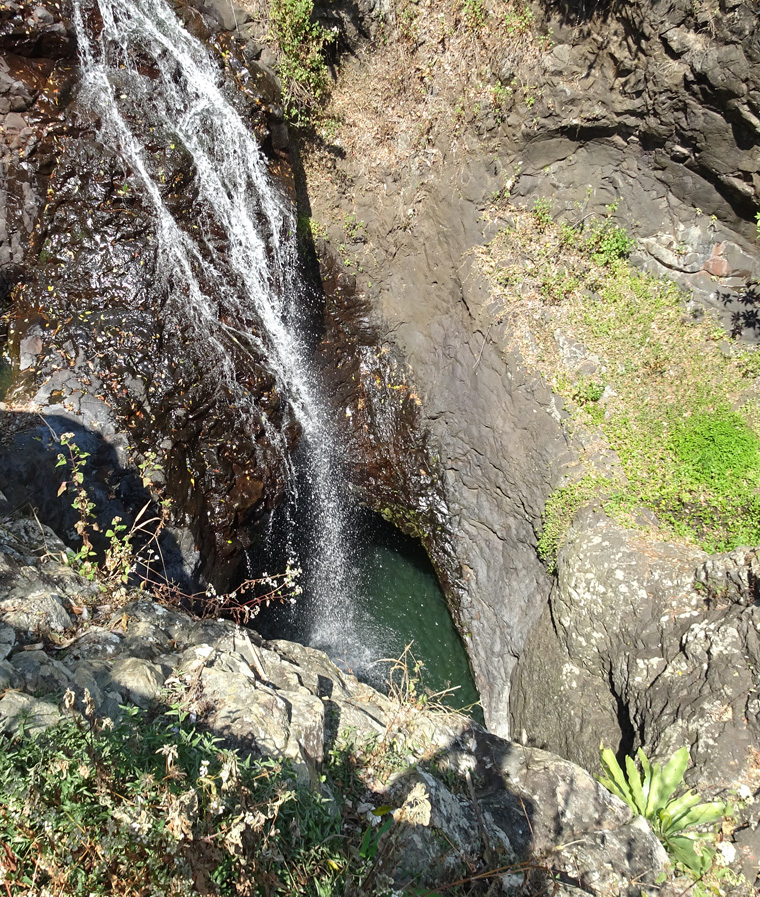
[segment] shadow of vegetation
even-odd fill
[[[607,21],[610,17],[617,16],[624,7],[623,0],[548,0],[544,4],[546,11],[550,14],[555,14],[562,20],[563,24],[574,25],[580,25],[589,22],[592,18],[596,18],[603,22]]]
[[[730,334],[732,338],[757,343],[760,339],[760,284],[752,283],[739,292],[723,288],[719,288],[716,293],[718,300],[730,314]]]

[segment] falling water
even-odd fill
[[[80,2],[76,0],[75,19],[83,74],[79,101],[100,118],[101,140],[121,157],[146,205],[154,211],[159,273],[173,315],[192,331],[195,352],[206,366],[212,365],[242,415],[259,415],[248,392],[237,381],[230,348],[264,355],[303,430],[306,488],[300,491],[309,508],[297,507],[293,520],[309,518],[311,536],[307,541],[311,631],[306,638],[357,667],[382,654],[382,646],[372,643],[357,606],[351,601],[355,577],[347,556],[352,513],[343,493],[338,450],[332,446],[330,425],[312,372],[304,327],[303,294],[296,276],[295,220],[289,205],[272,184],[263,153],[226,94],[222,72],[201,43],[188,34],[164,0],[97,0],[103,27],[97,37],[87,32]],[[197,230],[177,220],[161,198],[160,173],[136,132],[133,122],[146,123],[164,139],[183,147],[194,164],[193,190],[200,208],[208,210],[209,221],[198,220]],[[149,60],[155,70],[148,76],[135,60]],[[269,432],[270,437],[285,449],[281,434]]]

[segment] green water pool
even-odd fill
[[[387,658],[399,657],[411,643],[409,652],[420,665],[419,674],[422,686],[427,693],[438,693],[450,688],[455,690],[443,698],[444,703],[457,708],[473,705],[478,701],[478,694],[472,677],[463,643],[449,615],[444,596],[432,566],[420,543],[407,537],[377,518],[367,519],[364,524],[363,538],[359,541],[354,559],[357,569],[357,599],[362,605],[362,615]],[[391,664],[378,664],[381,675],[387,676]],[[471,712],[477,717],[480,711],[477,707]]]

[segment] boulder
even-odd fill
[[[760,839],[758,807],[752,801],[760,796],[757,771],[760,718],[757,671],[760,667],[760,612],[755,575],[758,563],[758,550],[743,549],[710,557],[696,549],[653,540],[640,533],[626,530],[597,511],[580,512],[558,557],[557,580],[546,611],[530,636],[513,678],[512,715],[514,728],[530,742],[559,753],[592,770],[597,770],[600,740],[622,756],[643,747],[649,756],[665,762],[680,746],[688,745],[693,763],[685,778],[707,798],[734,799],[740,792],[751,800],[737,815],[738,826],[749,843],[743,853],[750,881],[757,875]]]
[[[326,788],[321,777],[329,751],[347,752],[364,782],[366,801],[356,809],[374,819],[372,808],[385,803],[392,808],[395,826],[377,842],[377,854],[365,890],[375,883],[434,885],[475,868],[518,870],[513,880],[505,877],[500,893],[521,893],[524,869],[548,881],[557,876],[578,893],[638,897],[641,887],[667,868],[667,859],[654,834],[584,770],[551,754],[500,739],[461,715],[421,710],[377,692],[336,667],[322,652],[292,643],[262,640],[255,632],[225,621],[197,621],[140,597],[113,613],[107,624],[81,630],[56,659],[49,650],[16,650],[2,666],[15,676],[17,691],[7,691],[0,699],[0,733],[39,732],[73,710],[58,707],[62,691],[72,691],[74,712],[86,712],[90,718],[122,712],[118,705],[133,703],[154,711],[179,706],[200,726],[246,752],[293,761],[306,787]],[[31,697],[31,689],[48,697]]]

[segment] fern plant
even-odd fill
[[[693,829],[719,822],[728,810],[727,804],[718,801],[703,803],[699,794],[689,790],[677,797],[673,796],[682,784],[684,775],[689,762],[689,751],[685,746],[678,750],[663,768],[659,764],[650,762],[642,750],[638,750],[643,776],[639,771],[632,757],[625,757],[626,770],[625,774],[613,752],[602,745],[600,763],[606,775],[599,777],[600,783],[626,803],[633,811],[646,819],[672,858],[684,866],[697,876],[701,876],[711,868],[716,851],[712,845],[715,839],[714,832],[697,831]]]

